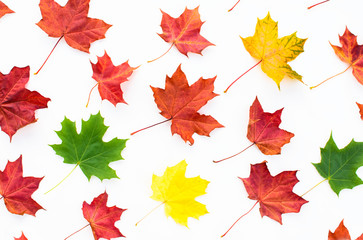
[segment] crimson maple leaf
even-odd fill
[[[20,238],[14,238],[14,240],[28,240],[22,232],[22,234]]]
[[[195,141],[191,136],[195,133],[202,135],[209,136],[210,132],[217,128],[224,127],[212,117],[208,115],[202,115],[198,113],[198,110],[206,104],[210,100],[214,98],[217,94],[213,92],[214,88],[214,82],[217,77],[206,79],[200,78],[199,80],[190,86],[184,73],[181,69],[181,64],[171,78],[167,76],[165,83],[165,89],[151,87],[153,92],[155,102],[161,111],[160,114],[168,119],[160,123],[172,120],[171,129],[172,134],[178,133],[186,143],[188,140],[192,145]],[[142,130],[147,129],[145,128],[132,133],[132,135]]]
[[[290,140],[294,135],[294,134],[285,130],[280,129],[279,126],[281,123],[281,114],[283,109],[278,110],[273,113],[264,112],[262,107],[257,97],[253,103],[250,108],[250,116],[248,127],[247,138],[253,143],[238,153],[231,156],[217,161],[213,161],[216,163],[229,159],[243,152],[247,149],[255,145],[260,149],[260,151],[266,155],[273,155],[280,154],[282,146],[290,142]]]
[[[105,51],[104,56],[98,58],[98,62],[95,64],[91,63],[93,71],[93,77],[98,83],[94,87],[98,85],[98,89],[102,100],[106,99],[110,101],[115,107],[117,103],[126,103],[123,97],[123,93],[121,89],[120,84],[128,80],[127,78],[130,77],[133,72],[136,68],[130,67],[127,61],[119,66],[114,66],[110,58]]]
[[[4,199],[5,205],[9,212],[16,214],[21,215],[27,214],[35,216],[35,214],[39,209],[43,209],[40,205],[31,198],[31,196],[38,188],[40,181],[44,178],[27,177],[23,177],[22,160],[22,155],[16,161],[12,162],[8,162],[3,172],[0,170],[0,195],[2,196],[0,199]]]
[[[5,14],[14,13],[14,11],[13,11],[7,7],[4,3],[0,1],[0,18],[4,16]]]
[[[279,126],[281,123],[281,114],[283,109],[278,110],[273,113],[264,112],[260,103],[257,97],[250,108],[250,117],[249,121],[248,128],[247,138],[261,150],[261,152],[267,155],[271,155],[280,154],[282,146],[290,142],[290,140],[294,135],[294,134],[284,130],[280,129]]]
[[[0,124],[2,131],[9,135],[11,141],[11,139],[18,129],[36,121],[35,116],[35,109],[47,108],[47,104],[50,99],[44,97],[35,91],[30,91],[24,87],[29,80],[29,67],[20,68],[14,67],[7,76],[0,73]]]
[[[343,219],[333,234],[331,231],[329,231],[328,240],[351,240],[351,237],[348,230],[344,225]],[[357,240],[363,240],[363,233],[361,236],[356,239]]]
[[[271,176],[266,164],[266,160],[262,163],[251,165],[251,170],[249,178],[240,178],[243,182],[250,199],[257,201],[247,213],[248,213],[260,202],[260,211],[261,217],[266,216],[282,224],[282,220],[281,215],[285,213],[295,213],[299,212],[302,205],[309,202],[292,192],[294,185],[299,181],[296,177],[296,171],[285,171],[275,176]],[[245,214],[244,214],[233,224],[223,236],[225,236],[228,232]]]
[[[64,38],[68,45],[76,49],[89,53],[90,44],[97,40],[105,38],[105,32],[113,25],[110,25],[101,20],[88,17],[89,5],[90,0],[69,0],[64,7],[61,6],[53,0],[41,0],[39,5],[41,12],[43,18],[36,24],[51,37],[57,37],[59,39],[50,54],[51,54],[61,39]],[[37,74],[44,65],[47,60],[46,60],[36,74]]]
[[[207,47],[214,44],[210,43],[207,39],[200,35],[200,31],[202,26],[204,22],[200,21],[200,15],[198,9],[200,7],[195,7],[197,8],[191,10],[186,8],[182,14],[178,18],[174,18],[170,16],[166,13],[162,11],[162,17],[161,26],[163,33],[158,35],[165,41],[172,44],[168,50],[164,54],[157,58],[149,62],[156,60],[163,56],[175,45],[178,50],[183,54],[187,56],[188,52],[196,53],[201,54],[201,51]]]
[[[82,209],[84,218],[90,223],[80,230],[90,225],[94,236],[95,240],[102,238],[108,239],[120,237],[124,237],[118,229],[114,225],[116,221],[120,220],[121,214],[127,209],[122,209],[115,206],[111,207],[106,206],[108,198],[108,194],[105,192],[94,199],[91,204],[84,202]],[[72,234],[65,239],[67,239],[74,234],[78,232],[78,231]]]

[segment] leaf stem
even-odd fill
[[[43,67],[49,58],[50,56],[53,52],[56,47],[60,41],[64,36],[63,34],[58,40],[48,56],[42,65],[36,73],[33,74],[36,75],[37,75]]]
[[[79,165],[80,164],[76,164],[76,165],[68,175],[64,178],[56,185],[52,188],[43,194],[47,194],[48,193],[57,187],[68,178]]]
[[[326,79],[317,85],[310,87],[310,89],[316,88],[317,87],[329,80],[346,72],[352,65],[349,65],[349,67],[343,71],[333,76]]]
[[[149,212],[136,223],[135,226],[136,226],[143,220],[153,212],[157,209],[164,204],[166,203],[164,202],[162,202],[162,203],[158,205]]]
[[[234,226],[238,221],[251,212],[254,208],[259,202],[260,201],[256,201],[255,203],[249,211],[245,213],[235,221],[232,225],[221,237],[221,238],[225,236]]]
[[[247,73],[262,62],[262,60],[261,60],[258,62],[253,66],[241,75],[235,80],[230,84],[224,92],[225,94],[231,86],[238,80]]]
[[[331,0],[326,0],[321,2],[320,2],[309,7],[306,9],[310,9],[316,6],[324,3],[329,1]]]
[[[240,1],[241,0],[238,0],[237,3],[234,4],[232,8],[228,10],[228,12],[232,11]]]
[[[99,83],[96,83],[95,86],[94,85],[90,91],[87,102],[86,107],[87,108],[89,104],[90,100],[91,94],[95,87],[99,85]]]
[[[234,157],[242,153],[246,150],[256,144],[254,143],[253,143],[241,151],[229,157],[219,160],[213,160],[214,163],[218,163],[229,159]]]
[[[170,47],[165,53],[158,57],[152,60],[146,62],[150,63],[159,59],[168,53],[174,45],[174,43],[172,43]]]
[[[133,135],[139,132],[147,129],[158,125],[169,121],[173,119],[171,118],[163,121],[149,126],[136,131],[131,133],[131,135]]]
[[[326,181],[328,179],[325,179],[321,181],[315,185],[303,194],[299,197],[302,197],[311,191],[322,183]]]
[[[91,224],[87,224],[87,225],[78,230],[70,235],[63,240],[65,240],[69,238],[75,234],[79,232],[89,226]]]

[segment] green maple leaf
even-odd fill
[[[91,176],[96,176],[101,180],[105,179],[118,178],[114,169],[110,168],[108,164],[122,159],[121,152],[125,147],[127,139],[119,139],[115,138],[108,142],[104,142],[102,138],[109,127],[104,125],[104,120],[99,113],[95,115],[91,115],[88,121],[82,120],[82,128],[79,134],[77,132],[75,123],[66,118],[61,122],[62,128],[60,131],[55,131],[63,143],[51,145],[51,147],[55,150],[56,154],[64,158],[64,163],[71,164],[76,164],[75,169],[78,165],[89,180],[90,180]]]
[[[339,196],[340,191],[344,189],[351,189],[358,185],[363,184],[363,181],[356,174],[357,169],[363,165],[363,142],[355,142],[353,139],[344,149],[338,149],[331,135],[325,147],[326,148],[321,148],[321,163],[313,164],[321,176],[326,179],[329,183],[333,191]]]

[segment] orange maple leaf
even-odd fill
[[[7,7],[4,3],[0,1],[0,18],[4,16],[5,14],[14,13],[14,11],[13,11]]]
[[[19,237],[21,238],[14,238],[14,240],[28,240],[25,236],[23,232],[21,236]]]
[[[351,240],[351,237],[348,230],[344,225],[343,219],[333,234],[331,231],[329,231],[328,240]],[[363,240],[363,233],[361,236],[356,239],[357,240]]]
[[[201,54],[201,51],[207,47],[214,44],[210,43],[207,39],[200,35],[201,26],[205,23],[200,20],[200,15],[198,11],[199,6],[195,8],[196,9],[191,10],[187,9],[177,18],[170,17],[166,12],[161,11],[163,16],[161,22],[161,26],[163,33],[158,35],[165,41],[172,44],[168,50],[164,54],[157,58],[148,62],[155,61],[163,56],[175,45],[178,50],[183,54],[187,56],[188,52],[191,52]]]
[[[357,107],[358,105],[360,116],[361,114],[361,118],[363,121],[363,104],[361,104],[357,102],[356,101]]]
[[[122,65],[114,66],[110,58],[106,52],[103,57],[98,57],[98,61],[95,65],[91,62],[93,73],[93,78],[98,82],[91,90],[90,95],[92,91],[97,85],[102,100],[106,99],[110,101],[115,107],[117,103],[126,103],[123,97],[123,93],[121,89],[120,84],[128,80],[128,79],[136,68],[131,67],[127,62],[120,64]],[[87,106],[89,101],[90,97],[91,96],[89,96]]]
[[[350,65],[343,71],[333,76],[328,78],[322,82],[310,88],[315,88],[319,86],[329,80],[344,73],[351,68],[353,69],[353,74],[360,84],[363,84],[363,45],[358,45],[357,40],[357,36],[353,34],[349,31],[347,27],[344,33],[341,37],[339,34],[339,40],[342,46],[338,46],[330,44],[334,50],[335,54],[344,62]]]
[[[206,79],[200,78],[199,80],[190,86],[184,73],[181,69],[181,64],[171,78],[166,76],[165,89],[151,87],[154,94],[155,101],[158,107],[161,111],[160,114],[168,119],[149,127],[172,120],[171,129],[172,134],[178,133],[186,143],[188,140],[192,145],[195,141],[191,136],[195,133],[202,135],[209,136],[210,132],[217,128],[224,127],[212,117],[208,115],[202,115],[198,113],[198,110],[206,104],[210,100],[214,98],[217,94],[213,92],[214,88],[214,82],[217,77]],[[148,127],[132,133],[132,135],[142,130],[149,128]]]
[[[43,18],[36,24],[51,37],[57,37],[59,39],[50,54],[51,54],[61,39],[64,38],[68,45],[74,48],[89,53],[90,44],[95,41],[100,39],[105,38],[105,32],[113,25],[110,25],[101,20],[88,17],[89,5],[90,0],[69,0],[64,7],[61,6],[53,0],[41,0],[39,5]],[[44,65],[47,60],[46,60],[36,74],[37,74]]]

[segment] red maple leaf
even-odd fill
[[[178,18],[174,18],[170,16],[166,13],[162,11],[162,17],[161,26],[163,33],[158,35],[165,41],[172,44],[168,50],[164,54],[157,58],[149,62],[155,61],[156,60],[163,56],[175,45],[178,50],[183,54],[187,56],[188,52],[191,52],[201,54],[201,51],[207,47],[214,44],[210,43],[207,39],[200,35],[200,31],[202,26],[204,22],[200,21],[200,15],[198,11],[199,6],[194,9],[190,10],[186,8],[182,14]]]
[[[84,202],[82,207],[83,213],[84,218],[90,223],[64,239],[65,240],[86,227],[91,226],[94,237],[95,240],[102,238],[108,239],[120,237],[124,237],[118,229],[114,225],[116,221],[120,220],[121,214],[127,209],[122,209],[115,206],[111,207],[106,206],[108,198],[108,194],[106,192],[93,199],[91,204]]]
[[[282,220],[281,215],[285,213],[295,213],[299,212],[302,205],[308,202],[296,194],[292,192],[294,185],[299,181],[296,177],[296,171],[285,171],[275,176],[271,176],[266,164],[266,161],[251,166],[251,170],[249,178],[240,178],[243,182],[250,199],[257,201],[249,211],[238,219],[228,230],[223,236],[225,236],[232,227],[244,216],[248,213],[260,202],[260,211],[261,217],[266,216],[282,224]]]
[[[31,196],[38,188],[40,181],[44,178],[27,177],[23,177],[22,160],[22,155],[16,161],[12,162],[8,162],[3,172],[0,170],[0,191],[1,199],[4,199],[5,204],[9,212],[16,214],[21,215],[27,214],[35,216],[35,214],[39,209],[43,209],[40,205],[31,198]]]
[[[5,14],[14,13],[14,11],[13,11],[7,7],[4,3],[0,1],[0,18],[4,16]]]
[[[117,103],[126,103],[123,97],[123,93],[121,89],[120,84],[128,80],[127,78],[130,77],[133,72],[136,68],[129,67],[128,61],[118,66],[114,66],[110,58],[105,51],[104,56],[98,58],[98,62],[95,64],[91,63],[93,71],[93,77],[98,83],[94,87],[98,86],[98,89],[102,100],[106,99],[110,101],[115,107]]]
[[[256,145],[260,150],[260,151],[266,155],[273,155],[280,154],[282,146],[290,142],[290,139],[295,135],[285,130],[280,129],[279,126],[281,123],[281,114],[283,109],[278,110],[273,113],[264,112],[260,103],[257,97],[250,108],[250,117],[248,127],[247,138],[253,143],[236,154],[218,161],[213,161],[216,163],[224,161],[238,155],[254,145]]]
[[[329,231],[328,240],[351,240],[351,238],[348,230],[344,225],[343,219],[333,234],[331,231]],[[363,233],[361,236],[356,239],[357,240],[363,240]]]
[[[20,238],[14,238],[14,240],[28,240],[22,232],[22,234]]]
[[[195,133],[202,135],[209,136],[210,132],[217,128],[223,127],[223,125],[219,124],[214,118],[208,115],[202,115],[198,113],[198,110],[206,104],[210,100],[214,98],[217,94],[213,92],[214,88],[214,82],[217,77],[206,79],[200,78],[199,80],[190,86],[184,73],[180,65],[171,78],[166,76],[165,89],[151,87],[154,94],[155,102],[161,111],[160,114],[168,119],[160,123],[172,120],[171,129],[172,134],[178,133],[186,143],[188,140],[192,145],[195,141],[191,136]],[[142,130],[147,129],[145,128],[131,134],[132,135]]]
[[[353,34],[347,28],[342,36],[339,36],[339,40],[342,46],[338,46],[330,44],[334,50],[336,55],[344,62],[349,64],[348,68],[341,72],[333,76],[328,78],[322,82],[315,86],[311,87],[312,88],[319,86],[329,80],[345,72],[352,67],[353,71],[353,74],[360,84],[363,84],[363,45],[358,45],[357,40],[357,36]]]
[[[363,119],[363,104],[361,104],[357,102],[356,101],[357,106],[358,106],[361,117],[362,121]]]
[[[250,117],[249,121],[248,128],[247,138],[261,150],[261,152],[267,155],[273,155],[281,153],[281,147],[287,143],[289,143],[294,134],[284,130],[280,129],[279,126],[281,123],[281,114],[283,109],[278,110],[273,113],[264,112],[260,103],[257,97],[250,108]]]
[[[110,25],[101,20],[88,17],[89,5],[90,0],[69,0],[64,7],[61,6],[53,0],[41,0],[39,5],[41,12],[43,18],[36,24],[51,37],[57,37],[59,39],[50,54],[51,54],[61,39],[64,38],[68,45],[76,49],[89,53],[90,44],[97,40],[105,38],[105,32],[113,25]],[[47,61],[47,59],[37,72],[37,74]]]
[[[35,116],[35,109],[46,108],[47,104],[50,99],[44,97],[35,91],[30,91],[24,87],[29,80],[29,67],[20,68],[14,67],[7,76],[0,73],[0,124],[2,131],[8,134],[11,139],[18,129],[36,121]]]

